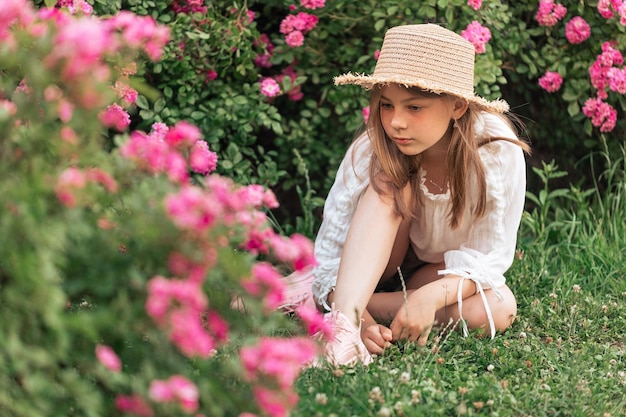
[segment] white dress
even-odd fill
[[[476,187],[471,190],[461,226],[454,230],[450,228],[448,216],[450,200],[449,193],[432,195],[422,181],[422,190],[425,196],[419,219],[412,223],[410,230],[410,243],[418,258],[429,263],[445,262],[445,268],[440,274],[454,274],[474,281],[483,298],[489,318],[491,313],[484,297],[483,288],[492,288],[499,294],[497,288],[505,284],[504,274],[513,262],[517,235],[525,200],[526,170],[523,152],[519,146],[506,141],[495,141],[480,148],[479,153],[485,168],[487,187],[487,202],[485,215],[479,219],[472,215],[473,199],[477,196]],[[312,289],[314,297],[326,308],[330,309],[326,301],[328,294],[334,289],[344,244],[350,223],[361,196],[369,184],[369,164],[372,152],[368,137],[364,134],[354,142],[348,150],[338,170],[335,181],[325,202],[322,224],[315,241],[315,255],[317,264],[313,271],[315,278]],[[517,139],[514,133],[505,122],[497,116],[487,113],[480,113],[476,125],[476,137],[502,137]],[[489,319],[493,336],[493,321]]]

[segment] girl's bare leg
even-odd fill
[[[516,300],[511,290],[506,285],[497,289],[503,297],[502,301],[492,289],[485,289],[485,295],[493,316],[495,326],[497,330],[503,331],[513,323],[517,310]],[[368,305],[368,310],[377,320],[390,321],[404,304],[405,296],[402,292],[394,292],[390,293],[381,293],[373,294]],[[489,328],[488,320],[484,304],[480,294],[476,294],[463,300],[463,316],[470,329]],[[437,271],[445,268],[442,264],[427,264],[416,272],[407,283],[407,293],[416,290],[429,283],[439,278]],[[455,301],[447,307],[439,310],[436,315],[437,323],[445,325],[450,321],[457,322],[460,318],[458,305]]]

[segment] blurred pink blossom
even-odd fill
[[[599,0],[597,4],[597,9],[601,16],[607,19],[613,18],[614,12],[620,13],[623,6],[623,0]]]
[[[203,14],[207,12],[207,6],[204,5],[204,0],[174,0],[172,6],[173,10],[177,13],[190,14],[198,13]]]
[[[106,368],[113,372],[120,372],[121,368],[121,361],[114,351],[109,346],[97,344],[95,350],[95,354],[99,362]]]
[[[482,0],[468,0],[467,4],[475,10],[479,10],[480,9],[482,4]]]
[[[364,120],[365,123],[367,123],[370,115],[370,108],[369,106],[362,108],[362,113]]]
[[[555,4],[554,0],[540,0],[539,7],[537,12],[535,18],[540,25],[549,27],[553,26],[564,17],[567,12],[567,8],[565,8],[562,4],[558,3]]]
[[[122,99],[125,105],[135,104],[138,96],[138,92],[123,81],[117,80],[114,85],[114,89],[116,92],[118,97]]]
[[[126,130],[130,124],[130,115],[120,106],[116,103],[110,105],[103,111],[99,115],[99,119],[103,126],[116,129],[117,131],[122,132]]]
[[[261,298],[262,296],[265,308],[269,311],[275,310],[282,302],[284,298],[284,283],[282,279],[282,275],[270,264],[266,262],[259,262],[252,267],[252,276],[241,281],[242,286],[250,295]]]
[[[212,81],[216,79],[217,79],[218,75],[217,72],[212,69],[209,69],[206,74],[205,81]]]
[[[150,398],[157,402],[178,402],[182,409],[188,413],[192,413],[196,411],[199,405],[199,393],[196,385],[185,377],[181,375],[175,375],[166,380],[153,380],[149,389],[149,394]]]
[[[165,200],[166,213],[179,228],[196,233],[202,233],[214,225],[216,218],[220,215],[222,208],[218,201],[205,193],[199,187],[191,186],[184,186],[178,193],[167,196]]]
[[[294,30],[285,36],[285,40],[288,46],[293,47],[298,47],[303,45],[304,41],[304,36],[302,32],[298,30]]]
[[[626,94],[626,69],[623,68],[621,69],[613,67],[608,70],[607,75],[610,90],[616,92],[620,94]]]
[[[306,304],[302,304],[296,308],[296,314],[301,319],[310,335],[320,336],[327,341],[332,341],[334,336],[334,328],[330,325],[328,321],[324,320],[324,316],[315,308]]]
[[[191,146],[201,139],[202,133],[198,127],[188,122],[183,120],[170,127],[165,135],[165,141],[171,146],[176,147],[180,147],[182,146],[187,147]]]
[[[578,44],[583,42],[590,37],[591,33],[591,29],[589,24],[580,16],[576,16],[566,23],[565,28],[565,34],[568,41],[572,44]]]
[[[240,351],[240,357],[246,378],[251,381],[255,381],[269,378],[275,382],[280,389],[287,390],[292,389],[293,385],[300,373],[303,365],[307,364],[318,355],[318,347],[315,341],[307,337],[276,338],[268,337],[263,337],[258,340],[256,345],[243,347]]]
[[[297,404],[298,398],[297,394],[292,391],[282,391],[274,390],[261,386],[257,386],[253,388],[254,396],[259,406],[268,416],[277,417],[289,417],[289,410]]]
[[[483,26],[477,21],[473,21],[468,25],[466,29],[461,32],[461,36],[467,40],[474,45],[475,50],[477,54],[484,53],[486,44],[491,38],[491,33],[489,29]]]
[[[280,87],[275,79],[271,78],[272,77],[267,77],[262,80],[260,84],[261,93],[268,97],[274,97],[280,93]]]
[[[198,173],[206,175],[215,170],[217,166],[218,157],[216,153],[209,150],[209,146],[205,140],[199,140],[192,146],[189,158],[189,163],[192,170]]]
[[[122,412],[128,414],[133,415],[137,417],[153,417],[154,413],[151,407],[147,403],[144,399],[137,395],[126,396],[124,395],[118,395],[115,400],[116,408]]]
[[[308,9],[314,9],[323,8],[325,5],[325,0],[300,0],[300,5]]]
[[[539,85],[545,90],[550,93],[555,92],[559,90],[562,84],[563,80],[562,76],[557,72],[547,71],[538,81]]]

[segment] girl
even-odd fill
[[[488,101],[474,94],[474,46],[458,35],[435,24],[398,26],[387,31],[373,75],[346,74],[335,79],[335,84],[355,84],[371,90],[370,115],[365,132],[356,139],[345,156],[325,204],[323,221],[315,242],[315,254],[318,264],[312,271],[290,275],[287,299],[290,306],[308,303],[328,312],[324,318],[334,326],[335,338],[325,348],[326,358],[335,365],[372,362],[372,354],[381,354],[393,341],[404,339],[424,345],[434,324],[461,321],[464,330],[486,328],[492,336],[510,326],[516,316],[516,301],[503,276],[512,263],[525,195],[525,164],[523,152],[528,145],[518,140],[508,119],[502,114],[509,109],[505,101]]]

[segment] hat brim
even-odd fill
[[[449,90],[425,81],[424,80],[414,79],[409,80],[400,78],[390,77],[381,78],[368,75],[354,74],[350,72],[334,78],[334,85],[357,85],[369,91],[377,85],[387,85],[392,83],[402,85],[406,87],[417,87],[436,94],[447,94],[462,98],[477,105],[480,109],[502,113],[508,112],[510,108],[508,103],[501,99],[489,101],[479,96],[473,95],[469,95]]]

